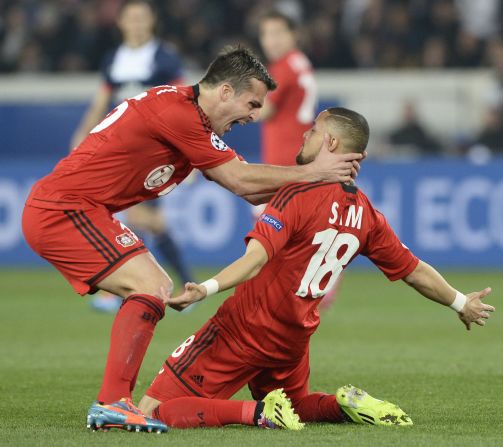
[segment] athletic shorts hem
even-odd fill
[[[95,293],[98,289],[96,288],[96,284],[103,280],[116,270],[126,262],[132,258],[140,254],[145,253],[149,251],[145,246],[140,246],[129,251],[123,254],[118,258],[111,263],[104,269],[85,282],[89,285],[90,289],[89,293]]]

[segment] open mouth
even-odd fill
[[[248,120],[244,119],[237,119],[227,124],[227,125],[225,128],[225,132],[229,132],[232,128],[233,126],[238,124],[242,126],[246,124],[247,124]]]

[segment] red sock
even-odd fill
[[[345,421],[345,417],[336,400],[336,396],[324,393],[313,393],[306,396],[295,403],[294,408],[299,417],[302,422],[332,422],[332,423]]]
[[[102,384],[98,397],[98,401],[106,403],[114,402],[124,397],[130,397],[135,384],[138,372],[158,321],[164,317],[164,305],[161,300],[149,295],[131,295],[124,302],[116,316],[112,327],[110,347]]]
[[[181,397],[175,399],[169,400],[162,403],[154,411],[153,416],[166,424],[170,427],[179,428],[218,427],[230,424],[254,425],[254,415],[257,405],[257,401],[244,401],[213,399],[198,397]]]

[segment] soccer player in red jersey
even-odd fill
[[[80,144],[87,135],[104,117],[106,113],[126,99],[155,86],[164,84],[181,85],[183,74],[182,59],[172,47],[156,38],[156,9],[150,0],[126,0],[121,5],[117,19],[117,26],[122,36],[121,44],[108,53],[102,62],[102,82],[71,140],[71,150]],[[183,283],[193,280],[190,271],[185,264],[182,254],[170,232],[158,200],[143,202],[127,210],[125,218],[127,224],[133,231],[152,236],[152,244],[161,255],[161,260],[170,264]],[[122,302],[121,298],[108,293],[98,293],[90,301],[90,305],[97,310],[114,313],[118,311]]]
[[[302,143],[304,132],[310,128],[314,119],[318,100],[317,95],[317,88],[312,66],[306,55],[299,50],[297,43],[297,26],[293,19],[288,16],[277,11],[271,11],[260,17],[259,23],[259,38],[261,47],[269,63],[267,68],[278,84],[278,88],[266,98],[264,109],[261,114],[262,125],[261,130],[261,146],[262,162],[286,166],[294,165],[298,149]],[[340,275],[332,288],[327,293],[320,307],[323,311],[328,309],[335,301],[343,275]],[[264,209],[264,205],[253,208],[253,214],[257,218]]]
[[[295,165],[295,159],[298,149],[302,143],[303,133],[310,128],[315,117],[315,109],[317,105],[317,90],[312,66],[306,55],[298,49],[297,44],[296,25],[290,17],[279,12],[272,11],[260,17],[259,22],[259,39],[261,47],[269,63],[267,67],[278,86],[276,90],[267,96],[260,118],[263,122],[261,128],[261,148],[262,162],[270,164],[286,166]]]
[[[187,283],[184,295],[167,299],[168,304],[180,310],[190,304],[216,292],[237,286],[234,294],[224,302],[213,317],[195,334],[190,337],[172,353],[139,404],[144,411],[175,427],[196,427],[202,420],[206,426],[249,421],[243,416],[245,403],[227,400],[247,383],[254,399],[260,400],[273,389],[283,387],[302,422],[341,422],[348,419],[358,423],[381,425],[412,425],[410,418],[395,405],[373,398],[363,391],[350,385],[339,388],[334,395],[309,391],[309,341],[319,324],[318,304],[346,266],[359,254],[366,256],[392,281],[401,279],[427,298],[455,309],[468,330],[472,322],[483,326],[494,308],[480,301],[490,292],[490,288],[464,295],[452,288],[436,270],[413,255],[399,240],[381,213],[374,208],[365,194],[355,187],[342,183],[302,182],[285,185],[276,194],[246,239],[248,244],[245,254],[211,279],[201,284]],[[364,152],[369,134],[367,122],[361,115],[343,108],[333,108],[324,111],[318,116],[313,127],[305,133],[303,146],[297,157],[299,165],[309,165],[315,158],[324,137],[333,153]]]
[[[101,289],[119,296],[125,300],[113,323],[110,348],[100,392],[88,415],[88,425],[102,427],[114,426],[129,427],[131,420],[139,430],[167,430],[164,425],[152,420],[146,420],[132,403],[131,398],[140,366],[157,324],[164,316],[165,302],[160,295],[172,293],[172,281],[132,231],[113,218],[113,214],[143,201],[167,194],[186,178],[194,168],[202,170],[206,176],[251,202],[258,203],[271,197],[272,193],[288,182],[302,180],[348,181],[357,174],[359,153],[335,157],[324,147],[316,161],[309,165],[289,168],[243,163],[220,138],[236,123],[243,124],[256,120],[268,90],[274,90],[275,84],[265,68],[251,52],[239,47],[226,50],[214,60],[200,83],[190,87],[158,86],[121,103],[98,124],[75,150],[57,164],[51,173],[35,183],[27,199],[22,218],[23,234],[33,250],[59,270],[77,292],[83,295]]]

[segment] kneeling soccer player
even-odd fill
[[[302,422],[338,422],[349,421],[379,425],[413,425],[410,417],[396,405],[373,398],[365,392],[350,385],[341,387],[333,394],[309,392],[309,340],[319,324],[318,305],[326,291],[330,290],[344,268],[360,253],[370,258],[390,280],[403,280],[427,298],[454,309],[469,330],[471,322],[482,326],[494,309],[480,300],[492,290],[488,289],[464,295],[452,288],[436,270],[416,257],[401,243],[382,214],[375,210],[367,197],[355,187],[339,183],[295,183],[282,187],[274,196],[253,229],[247,236],[248,245],[245,254],[213,278],[199,285],[187,282],[185,293],[179,297],[167,299],[168,304],[179,310],[216,292],[238,285],[234,294],[224,302],[217,312],[196,334],[192,335],[173,352],[140,402],[140,409],[173,427],[221,426],[230,423],[252,423],[253,406],[248,403],[227,400],[247,383],[254,399],[260,400],[275,388],[284,388]],[[363,152],[368,142],[368,125],[364,117],[347,109],[333,108],[322,112],[317,118],[312,128],[304,134],[304,143],[297,157],[298,164],[310,163],[316,156],[321,140],[325,139],[333,153]]]

